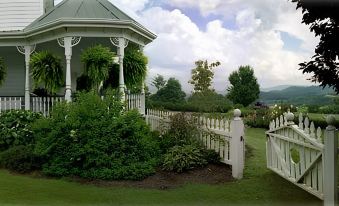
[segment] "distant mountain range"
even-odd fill
[[[261,88],[260,90],[263,92],[278,91],[280,91],[286,89],[290,87],[293,87],[293,85],[278,85],[280,86],[276,86],[267,88]]]
[[[330,104],[334,101],[329,96],[334,94],[334,90],[329,88],[324,88],[317,86],[311,86],[307,87],[303,86],[297,86],[281,85],[283,86],[278,86],[270,88],[263,89],[263,91],[261,91],[259,101],[269,105],[278,103],[283,102],[292,104],[297,105],[305,104],[314,105],[319,105]]]

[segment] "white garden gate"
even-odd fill
[[[232,166],[232,176],[237,179],[241,179],[243,176],[245,157],[245,155],[244,123],[240,117],[242,113],[238,109],[234,111],[234,120],[228,120],[223,118],[219,119],[215,118],[197,117],[194,119],[199,127],[199,132],[196,137],[207,149],[215,150],[220,156],[221,162]],[[146,116],[146,121],[150,126],[152,131],[163,131],[169,128],[170,122],[170,117],[174,115],[179,112],[169,112],[165,111],[153,110],[148,109]]]
[[[325,131],[325,135],[321,128],[315,128],[314,123],[309,121],[307,117],[304,119],[301,113],[299,116],[299,125],[294,124],[294,115],[289,112],[285,116],[281,116],[270,123],[270,129],[266,132],[267,138],[266,146],[267,162],[267,167],[284,178],[312,194],[323,200],[326,205],[336,205],[337,199],[337,175],[336,171],[337,165],[337,140],[336,129],[333,125],[335,121],[333,116],[328,117],[327,121],[329,125]]]

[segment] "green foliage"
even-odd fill
[[[151,100],[156,101],[165,102],[178,103],[182,103],[185,101],[185,97],[186,95],[182,90],[180,82],[174,78],[170,78],[165,86],[166,87],[161,88],[156,94],[151,96]]]
[[[193,144],[188,145],[176,146],[175,146],[168,151],[164,156],[163,169],[166,170],[172,171],[181,172],[199,167],[201,167],[207,164],[208,163],[205,159],[202,150],[198,147]]]
[[[1,56],[0,59],[0,86],[3,84],[7,74],[7,67],[3,58]]]
[[[165,79],[163,76],[158,74],[153,80],[152,83],[153,86],[157,88],[157,90],[159,90],[165,86],[167,81]]]
[[[109,69],[111,65],[113,62],[114,53],[110,51],[110,47],[105,47],[101,45],[97,45],[88,48],[83,51],[81,55],[81,61],[84,65],[85,74],[88,78],[90,80],[91,84],[90,84],[95,91],[98,91],[100,84],[108,78],[109,74]]]
[[[38,158],[34,155],[33,151],[32,146],[25,146],[21,145],[19,146],[15,146],[7,150],[0,153],[0,166],[6,169],[16,172],[22,173],[26,173],[34,170],[39,168],[40,167]]]
[[[53,94],[57,92],[64,84],[63,68],[61,62],[61,58],[47,51],[42,51],[32,55],[30,62],[30,68],[32,72],[32,76],[34,80],[35,87],[40,87],[38,86],[43,85],[46,90],[51,94]]]
[[[29,125],[42,117],[41,113],[34,113],[30,111],[20,110],[14,110],[5,112],[0,115],[0,151],[6,150],[14,146],[34,144],[34,138],[33,133],[31,129],[31,125]]]
[[[194,86],[194,92],[197,93],[203,93],[213,91],[212,87],[211,89],[212,82],[214,75],[213,69],[219,66],[220,66],[220,62],[214,62],[210,64],[209,65],[207,61],[200,61],[202,60],[195,62],[196,68],[192,70],[192,79],[188,82]]]
[[[260,109],[256,110],[252,110],[252,111],[245,114],[245,116],[243,113],[244,119],[244,121],[246,125],[254,128],[264,128],[268,129],[270,122],[273,119],[274,115],[270,109]]]
[[[319,43],[316,47],[315,52],[310,61],[306,62],[300,64],[300,69],[305,73],[312,73],[312,82],[320,82],[322,87],[328,86],[333,87],[338,94],[339,92],[339,78],[338,71],[339,73],[337,58],[339,55],[339,44],[336,42],[339,35],[338,25],[339,27],[339,19],[338,14],[339,4],[335,1],[322,1],[321,3],[317,1],[295,0],[290,0],[297,3],[297,9],[302,8],[303,17],[302,22],[305,24],[310,26],[310,31],[315,33],[320,39]]]
[[[259,85],[255,76],[254,75],[254,71],[252,67],[248,66],[240,66],[238,70],[230,74],[229,79],[231,85],[228,89],[229,93],[228,94],[228,98],[235,104],[241,104],[246,107],[247,106],[254,102],[259,96],[260,91],[259,86]]]
[[[220,163],[221,158],[219,154],[214,150],[211,149],[207,150],[206,149],[202,151],[203,153],[204,159],[209,163],[217,164]]]
[[[146,78],[147,70],[148,59],[141,51],[134,48],[132,48],[126,50],[124,60],[124,72],[126,83],[127,88],[131,88],[135,86],[142,86],[145,79]]]
[[[296,113],[296,109],[297,108],[292,105],[284,104],[279,104],[281,105],[276,105],[272,108],[252,109],[247,111],[243,113],[245,124],[248,126],[256,128],[264,128],[268,129],[269,125],[272,120],[274,120],[282,115],[288,111],[293,112],[291,113]]]
[[[156,142],[152,140],[149,128],[140,115],[135,111],[125,113],[122,111],[123,106],[118,95],[108,94],[104,101],[94,93],[83,93],[76,97],[76,101],[68,104],[64,103],[55,107],[51,114],[51,118],[46,118],[36,122],[33,126],[34,133],[38,140],[35,150],[37,154],[45,159],[45,163],[42,167],[44,174],[54,176],[79,176],[84,178],[105,179],[141,179],[153,173],[157,161],[158,151]]]
[[[125,83],[128,89],[132,89],[136,87],[139,88],[142,86],[145,79],[147,73],[147,69],[148,59],[142,52],[137,49],[132,47],[133,48],[128,48],[125,52],[124,61],[123,66],[124,64],[124,77]],[[109,75],[107,79],[105,80],[104,84],[104,88],[118,88],[119,84],[119,65],[117,64],[112,64],[109,70]]]
[[[91,91],[91,90],[93,86],[92,87],[92,82],[91,80],[86,74],[82,74],[81,76],[77,78],[76,83],[76,91],[84,92],[88,92]]]
[[[189,144],[193,144],[197,143],[196,137],[198,133],[198,128],[196,124],[190,118],[187,113],[179,113],[170,117],[170,122],[168,130],[160,137],[160,147],[163,152],[165,152],[170,148],[174,146],[180,146]]]
[[[203,93],[195,93],[190,96],[187,101],[187,104],[193,108],[196,108],[196,112],[218,112],[225,113],[232,109],[232,103],[224,96],[211,91],[209,92],[207,91]]]
[[[339,114],[339,105],[328,105],[320,107],[319,107],[318,111],[308,111],[312,113],[316,113],[320,112],[318,113],[329,114]]]

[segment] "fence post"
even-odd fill
[[[241,112],[239,109],[235,109],[234,112],[234,118],[231,122],[230,128],[231,136],[231,146],[230,151],[232,166],[232,176],[237,179],[242,179],[243,175],[244,166],[245,160],[245,148],[244,129],[244,125],[243,121],[240,116],[241,116]]]
[[[145,110],[145,93],[141,93],[140,98],[140,111],[139,111],[144,117],[146,113],[145,112],[146,108]]]
[[[326,118],[328,125],[325,132],[324,146],[325,144],[324,151],[324,171],[323,176],[324,174],[324,205],[327,206],[332,206],[337,205],[338,201],[337,190],[337,153],[338,141],[337,132],[335,126],[334,127],[335,122],[335,118],[332,114]]]

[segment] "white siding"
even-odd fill
[[[0,0],[0,31],[4,31],[21,30],[31,23],[36,19],[43,14],[43,0]]]

